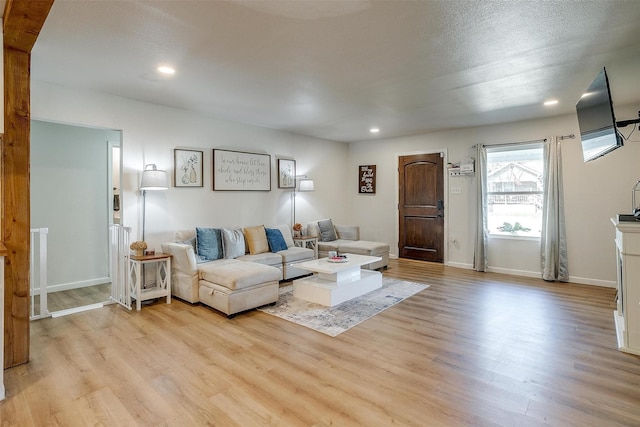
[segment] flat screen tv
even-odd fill
[[[584,163],[600,157],[622,146],[623,141],[616,128],[616,124],[606,69],[603,68],[576,105],[578,119],[581,137]]]

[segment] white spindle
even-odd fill
[[[111,300],[131,310],[131,303],[130,290],[128,284],[128,268],[130,229],[129,227],[125,227],[115,224],[111,226],[111,267],[112,287]]]
[[[30,276],[31,314],[30,319],[33,320],[52,316],[48,309],[47,300],[47,242],[48,228],[31,229],[31,236]],[[35,294],[39,295],[39,311],[35,313]],[[36,277],[38,285],[38,290],[36,293]],[[36,247],[38,251],[36,256]],[[36,242],[36,235],[37,237],[37,245]]]

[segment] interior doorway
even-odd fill
[[[110,300],[111,292],[110,245],[110,225],[121,222],[120,210],[121,154],[121,131],[32,120],[31,127],[31,217],[32,235],[34,230],[46,230],[44,281],[32,285],[32,318],[54,316],[102,305]],[[32,276],[39,277],[40,271],[35,272],[32,262]],[[40,303],[46,308],[46,313],[38,311]]]
[[[399,257],[427,261],[444,263],[444,181],[443,168],[444,162],[443,153],[434,153],[399,156],[398,160],[399,204]]]

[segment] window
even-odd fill
[[[542,143],[529,143],[491,148],[487,146],[487,227],[490,235],[500,235],[540,237],[542,225],[543,177],[543,148]]]

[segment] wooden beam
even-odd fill
[[[4,325],[4,367],[7,368],[28,362],[29,358],[29,333],[30,245],[30,62],[31,50],[54,0],[8,0],[4,16],[4,123],[5,127],[0,160],[2,172],[0,200],[2,211],[1,229],[3,241],[7,249],[5,260]]]
[[[4,13],[3,22],[4,46],[25,52],[30,53],[34,45],[47,16],[53,4],[53,0],[7,0]]]
[[[4,48],[5,132],[2,152],[3,170],[3,185],[2,189],[3,207],[2,228],[4,240],[9,255],[5,260],[5,303],[4,307],[5,321],[5,368],[29,361],[29,335],[30,221],[30,178],[29,173],[30,149],[29,66],[30,54],[19,50]]]

